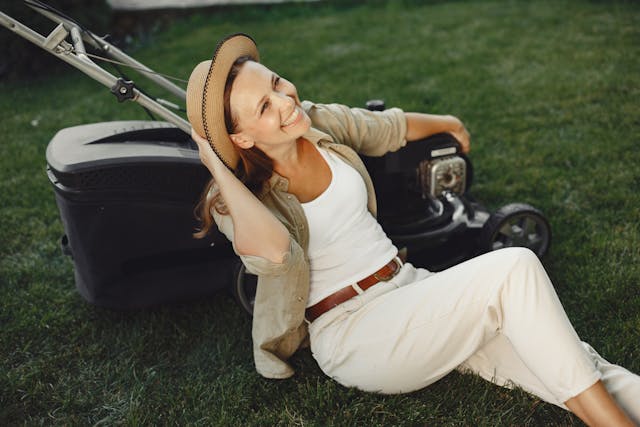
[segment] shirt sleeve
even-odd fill
[[[352,108],[339,104],[315,104],[309,101],[304,101],[302,105],[312,121],[312,126],[317,129],[330,135],[336,142],[348,145],[359,153],[370,156],[381,156],[390,151],[395,151],[406,145],[406,135],[407,129],[406,118],[403,111],[398,108],[393,108],[383,111],[371,111],[361,108]]]

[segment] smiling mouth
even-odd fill
[[[296,106],[293,111],[287,119],[282,123],[281,127],[285,127],[289,126],[295,122],[298,118],[300,116],[300,112],[298,107]]]

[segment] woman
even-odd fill
[[[517,247],[495,251],[436,274],[401,262],[396,249],[375,220],[376,206],[371,181],[356,152],[376,156],[401,148],[409,141],[448,131],[460,141],[464,151],[469,151],[469,134],[456,117],[408,113],[395,109],[377,113],[335,105],[321,105],[299,100],[295,86],[259,63],[258,51],[251,37],[237,33],[221,41],[212,60],[196,65],[187,87],[187,110],[201,158],[213,176],[202,205],[203,236],[214,221],[231,242],[248,270],[259,276],[253,323],[254,360],[259,373],[270,378],[285,378],[294,374],[286,359],[310,338],[312,354],[324,372],[344,385],[382,393],[408,392],[427,386],[454,369],[472,371],[500,385],[515,384],[549,402],[568,408],[589,424],[631,425],[640,422],[640,377],[601,358],[592,348],[581,342],[572,327],[541,264],[531,251]]]

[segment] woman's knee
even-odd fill
[[[495,252],[501,252],[501,262],[508,272],[507,280],[503,284],[503,286],[515,286],[521,289],[527,289],[532,292],[535,289],[548,288],[552,286],[543,266],[536,254],[528,248],[518,247],[508,247]]]
[[[502,251],[509,252],[511,255],[520,259],[529,260],[533,259],[538,260],[538,258],[534,252],[530,249],[525,247],[508,247],[499,250]]]
[[[523,247],[509,247],[495,251],[502,253],[503,256],[510,261],[514,268],[520,267],[521,268],[528,268],[532,267],[537,268],[543,268],[541,263],[538,257],[531,249]]]

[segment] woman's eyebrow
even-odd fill
[[[254,112],[257,113],[261,110],[260,109],[264,102],[266,102],[266,97],[267,99],[268,95],[264,95],[259,101]],[[272,73],[271,80],[271,87],[274,88],[276,83],[276,80],[278,76],[274,73]]]

